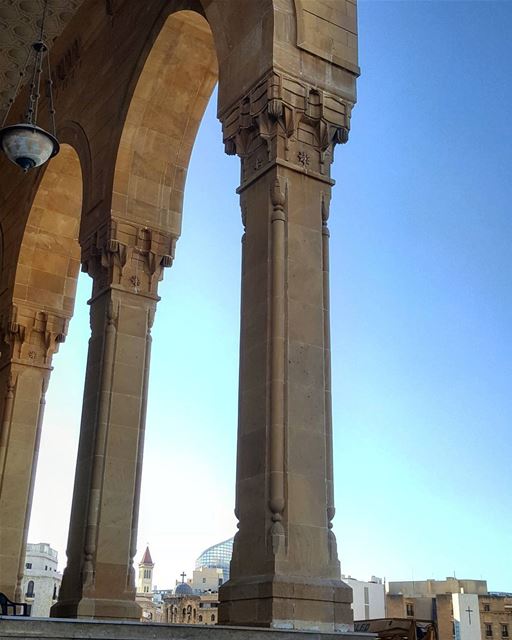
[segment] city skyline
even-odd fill
[[[349,145],[337,147],[333,175],[336,180],[331,207],[331,314],[336,517],[334,523],[343,573],[363,579],[373,574],[392,579],[461,577],[486,578],[492,591],[510,591],[511,561],[505,552],[512,547],[512,517],[508,498],[512,484],[510,369],[512,316],[510,240],[512,233],[510,168],[512,136],[508,112],[512,96],[508,73],[512,6],[505,2],[360,2],[359,11],[361,74]],[[164,275],[154,329],[137,563],[148,541],[155,561],[155,582],[160,586],[163,575],[178,575],[206,547],[235,534],[234,512],[237,404],[240,245],[242,229],[238,201],[239,160],[224,155],[213,99],[202,123],[192,157],[185,200],[183,234],[177,245],[175,265]],[[55,358],[48,396],[29,541],[47,541],[58,550],[63,570],[89,329],[86,300],[90,293],[90,279],[82,273],[68,339]]]

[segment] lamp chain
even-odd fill
[[[37,125],[38,104],[40,96],[40,84],[43,67],[43,58],[45,51],[48,55],[48,81],[50,108],[50,113],[52,121],[54,136],[56,131],[55,120],[55,111],[53,101],[52,84],[48,47],[44,41],[44,30],[47,14],[48,0],[44,0],[44,5],[39,34],[39,41],[33,44],[29,49],[22,71],[20,71],[18,81],[14,93],[8,102],[8,106],[2,122],[1,129],[5,126],[9,114],[22,86],[32,54],[35,51],[34,65],[30,87],[30,93],[27,108],[26,118],[29,124]]]

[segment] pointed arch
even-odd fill
[[[63,319],[70,319],[73,313],[77,279],[80,266],[80,248],[78,242],[79,227],[82,208],[82,172],[79,158],[75,150],[69,144],[63,144],[60,153],[49,163],[36,193],[27,221],[16,268],[13,296],[13,305],[28,310],[55,314]]]
[[[119,145],[114,175],[112,202],[112,214],[114,218],[166,231],[176,237],[180,235],[184,187],[189,160],[198,128],[218,76],[218,67],[212,33],[205,18],[196,11],[184,10],[172,14],[165,20],[140,73],[129,107]]]

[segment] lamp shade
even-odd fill
[[[9,126],[0,129],[0,146],[8,158],[14,163],[21,167],[25,172],[32,168],[38,167],[57,154],[60,148],[57,139],[52,135],[41,128],[28,123],[22,123]]]

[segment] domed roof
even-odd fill
[[[175,589],[175,595],[180,596],[193,595],[193,591],[189,584],[183,582],[179,584],[178,584]]]

